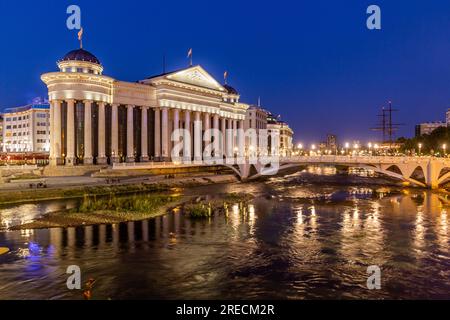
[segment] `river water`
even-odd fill
[[[67,266],[77,265],[81,268],[83,284],[91,277],[96,280],[92,295],[94,299],[321,299],[329,298],[344,299],[358,298],[381,299],[431,298],[450,299],[449,215],[446,196],[428,191],[357,183],[349,183],[338,177],[331,181],[308,182],[304,172],[285,178],[276,178],[263,182],[198,187],[182,191],[187,194],[215,197],[220,193],[245,192],[253,194],[255,198],[246,208],[240,208],[237,204],[230,208],[228,214],[215,215],[209,220],[190,220],[177,211],[149,220],[111,225],[89,226],[75,228],[26,231],[5,231],[6,227],[31,220],[44,213],[76,205],[74,200],[45,202],[0,209],[0,246],[11,248],[11,253],[0,256],[0,299],[83,299],[81,290],[67,290]],[[373,264],[381,268],[381,290],[367,289],[367,268]]]

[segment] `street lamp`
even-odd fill
[[[317,145],[313,144],[311,146],[310,156],[311,155],[315,154],[316,146]]]
[[[418,144],[419,152],[419,157],[421,155],[422,143],[420,143]]]
[[[380,145],[376,144],[374,146],[375,151],[375,155],[379,154],[378,153],[379,146]]]
[[[444,158],[446,155],[446,149],[447,145],[444,143],[442,146],[444,154]]]
[[[369,153],[372,157],[372,144],[370,141],[368,144],[369,152]]]
[[[301,143],[299,143],[297,147],[299,151],[298,150],[299,155],[302,155],[303,144]]]
[[[350,145],[347,141],[345,144],[346,153],[348,153],[348,148],[349,150]]]

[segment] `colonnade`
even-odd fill
[[[172,161],[171,153],[175,141],[183,141],[183,147],[180,156],[183,162],[201,162],[204,158],[203,150],[206,144],[212,142],[213,150],[221,150],[221,154],[234,157],[235,149],[238,143],[238,129],[243,129],[244,123],[242,119],[224,117],[214,112],[204,112],[176,108],[110,104],[101,101],[87,100],[81,101],[71,99],[67,100],[54,100],[50,102],[51,133],[50,140],[50,155],[51,163],[56,165],[97,164],[124,162]],[[190,133],[191,139],[179,136],[172,137],[172,133],[177,134],[176,129],[184,129]],[[208,133],[208,129],[218,129],[221,136],[212,138]]]

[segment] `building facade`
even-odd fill
[[[423,123],[416,125],[415,130],[415,136],[417,137],[425,134],[429,134],[433,132],[436,129],[441,127],[445,127],[447,126],[446,122],[436,121],[434,122],[429,122]]]
[[[267,143],[263,142],[260,138],[267,139],[267,134],[265,131],[263,136],[261,133],[265,130],[267,129],[267,122],[268,112],[265,110],[257,106],[252,105],[247,109],[244,124],[245,131],[252,130],[256,133],[254,136],[257,139],[253,139],[248,135],[246,135],[246,145],[251,153],[255,152],[258,154],[266,153],[267,147]]]
[[[293,131],[286,122],[279,120],[280,116],[276,117],[273,114],[269,113],[267,117],[267,128],[269,136],[269,148],[272,148],[272,140],[275,136],[275,142],[279,145],[275,148],[277,148],[280,156],[291,156],[293,149]]]
[[[337,136],[333,134],[327,134],[327,138],[326,145],[327,150],[330,150],[332,153],[337,154],[338,145],[337,140]]]
[[[244,127],[244,121],[248,105],[241,103],[239,94],[232,86],[222,85],[200,66],[193,66],[183,69],[150,77],[137,82],[128,82],[117,80],[103,74],[103,66],[95,56],[84,49],[78,49],[68,53],[58,63],[59,71],[42,74],[41,79],[47,85],[50,104],[51,141],[50,148],[50,164],[55,165],[100,164],[125,162],[170,161],[175,141],[181,141],[184,145],[180,155],[184,162],[202,161],[204,141],[214,143],[214,150],[219,149],[219,143],[223,144],[223,150],[228,155],[233,152],[237,143],[237,131]],[[222,131],[222,137],[203,137],[197,134],[194,125],[201,126],[202,133],[212,128]],[[180,139],[172,137],[176,129],[184,129],[190,132],[192,139]],[[231,134],[225,133],[226,128]]]
[[[20,107],[7,109],[3,115],[2,130],[2,151],[10,153],[21,153],[25,152],[34,153],[47,153],[50,149],[50,107],[48,103],[35,103]]]

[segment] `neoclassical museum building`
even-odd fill
[[[219,83],[199,65],[150,77],[136,82],[125,82],[103,75],[103,66],[94,55],[82,48],[67,53],[57,64],[60,71],[47,73],[41,76],[42,81],[47,85],[50,105],[50,163],[54,165],[101,164],[123,162],[169,161],[174,144],[171,139],[171,133],[176,129],[187,129],[193,132],[194,123],[201,123],[202,130],[213,129],[233,129],[233,137],[223,135],[224,149],[234,149],[237,129],[243,128],[246,111],[249,106],[239,102],[240,95],[233,87]],[[191,148],[184,148],[182,156],[185,162],[202,160],[201,144],[195,142],[203,137],[192,135]]]

